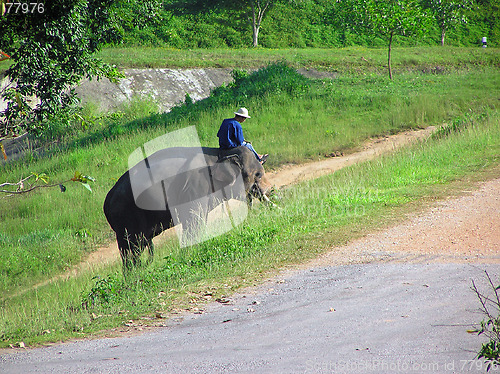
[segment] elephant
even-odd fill
[[[253,198],[269,201],[267,196],[272,189],[265,176],[264,168],[247,147],[241,146],[228,150],[222,150],[218,148],[196,147],[179,147],[162,149],[145,158],[122,175],[106,196],[103,209],[108,222],[115,232],[124,270],[130,270],[136,266],[143,251],[147,246],[150,260],[154,257],[153,238],[168,228],[181,224],[184,232],[195,233],[200,224],[199,217],[206,219],[209,211],[222,202],[226,202],[232,198],[251,204]]]

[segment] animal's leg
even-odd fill
[[[143,235],[131,234],[126,231],[125,229],[125,233],[122,235],[117,234],[117,240],[123,264],[124,271],[128,271],[136,267],[140,259],[140,256],[142,252],[144,247],[143,240]]]
[[[132,236],[132,240],[130,240],[130,245],[132,256],[132,261],[134,266],[136,266],[140,264],[140,259],[141,255],[143,252],[146,245],[148,245],[148,241],[145,237],[143,233],[141,233]]]
[[[126,234],[118,234],[117,232],[117,241],[120,254],[122,260],[122,264],[124,272],[131,270],[132,266],[131,257],[132,257],[130,249],[130,244]]]
[[[208,207],[201,204],[190,210],[189,214],[185,216],[182,222],[183,229],[182,234],[182,238],[183,246],[190,246],[199,243],[203,241],[207,234]]]

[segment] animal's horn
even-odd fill
[[[275,207],[282,209],[279,206],[278,206],[268,198],[266,194],[262,194],[262,198],[268,203],[272,205],[274,207]]]

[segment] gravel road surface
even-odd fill
[[[486,288],[483,270],[498,274],[499,265],[370,263],[317,268],[301,271],[283,279],[277,279],[250,293],[237,295],[226,305],[212,305],[204,315],[188,315],[181,321],[169,321],[170,327],[136,336],[76,342],[1,356],[0,373],[272,373],[430,373],[485,372],[485,365],[473,360],[482,340],[475,335],[466,333],[471,325],[483,318],[477,313],[478,303],[470,288],[473,278]]]

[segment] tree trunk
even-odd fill
[[[256,47],[258,46],[258,37],[262,20],[266,12],[270,6],[273,0],[266,0],[263,5],[260,0],[253,0],[250,2],[251,8],[251,15],[248,17],[252,25],[253,39],[253,46]]]
[[[252,13],[251,15],[252,29],[253,43],[253,47],[257,47],[258,45],[258,35],[260,26],[258,23],[258,16],[257,16],[254,2],[252,0],[251,5],[251,9]]]
[[[392,75],[391,60],[391,50],[392,46],[393,32],[391,31],[390,33],[388,49],[388,67],[389,77],[392,81],[393,77]]]
[[[445,32],[446,32],[445,28],[442,28],[441,35],[441,46],[444,46],[445,44]]]
[[[258,26],[254,24],[253,27],[253,47],[257,47],[258,45],[258,40],[259,28]]]

